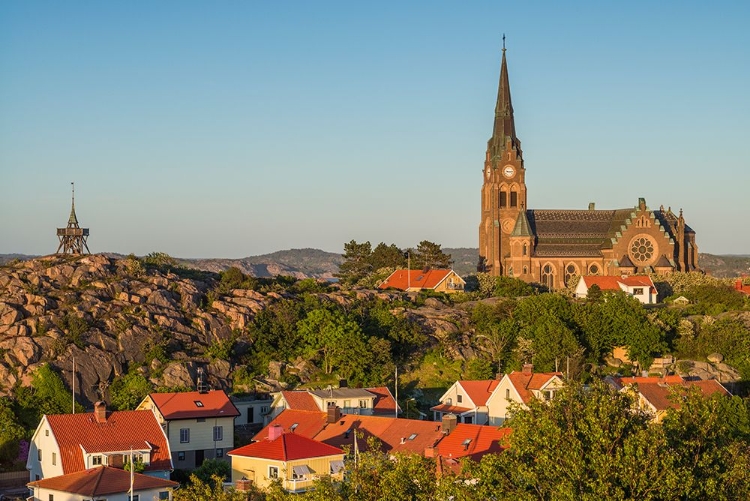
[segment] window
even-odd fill
[[[409,440],[413,441],[418,435],[417,433],[413,433],[408,437],[408,441]]]
[[[177,456],[178,461],[185,461],[186,457],[185,456],[185,452],[183,451],[179,452],[178,453],[178,458]]]
[[[293,432],[295,431],[298,426],[298,423],[293,423],[290,427],[290,431]]]
[[[45,430],[45,436],[49,436],[49,430],[47,430],[49,429]]]
[[[224,456],[223,452],[223,448],[217,448],[215,452],[215,456],[216,458],[220,458]]]
[[[462,395],[458,394],[456,399],[457,403],[462,403]]]
[[[102,465],[102,456],[100,455],[94,455],[96,456],[92,456],[92,465],[96,466],[98,465]]]
[[[278,467],[270,466],[269,467],[268,473],[269,471],[268,477],[272,479],[277,479],[278,477]]]
[[[204,418],[197,418],[196,421],[198,423],[202,423],[206,421],[206,419]]]
[[[213,440],[216,441],[222,441],[223,439],[223,426],[214,426],[213,429]]]
[[[351,401],[349,400],[344,400],[344,408],[350,408],[351,406]]]
[[[53,494],[49,494],[48,496],[48,500],[50,501],[54,501],[54,496]]]
[[[506,389],[506,397],[505,395],[506,400],[509,399],[510,399],[510,389]]]
[[[565,269],[565,284],[568,285],[569,283],[573,278],[573,277],[577,275],[577,269],[575,265],[573,264],[569,264]]]
[[[53,452],[52,455],[52,465],[56,465],[56,452]]]
[[[268,406],[262,406],[261,409],[261,413],[267,413],[269,409]]]
[[[133,494],[131,499],[133,500],[131,501],[139,501],[140,499],[139,495],[137,494]]]
[[[644,289],[642,288],[634,288],[633,291],[633,295],[643,295],[644,293]]]
[[[169,500],[169,492],[167,491],[160,491],[159,494],[159,500]]]
[[[523,268],[523,273],[525,276],[528,272],[527,268],[525,265]]]
[[[512,191],[510,195],[510,206],[513,207],[517,207],[518,205],[518,194],[516,191]]]
[[[201,400],[195,400],[194,403],[196,406],[197,407],[201,408],[205,406],[204,405]]]
[[[180,443],[189,443],[190,441],[190,429],[188,428],[181,428],[180,431]]]
[[[524,244],[523,246],[522,255],[525,256],[527,255],[527,244]]]
[[[554,274],[552,266],[550,264],[546,264],[542,269],[541,280],[542,285],[546,286],[549,290],[553,290],[554,282]]]
[[[597,265],[591,265],[589,269],[589,274],[592,275],[598,275],[599,273],[599,269]]]
[[[499,193],[499,204],[500,208],[504,208],[507,207],[507,194],[504,190]]]
[[[359,403],[359,407],[362,408],[367,408],[368,406],[367,404],[367,400],[360,400]]]

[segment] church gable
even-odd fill
[[[613,257],[618,260],[621,268],[628,268],[621,271],[638,272],[652,272],[657,268],[668,269],[674,267],[670,260],[674,253],[674,242],[670,234],[665,228],[654,212],[648,209],[645,204],[645,200],[641,199],[631,220],[626,223],[624,230],[620,232],[613,242]]]

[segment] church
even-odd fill
[[[621,276],[651,273],[664,274],[699,270],[695,232],[686,224],[681,210],[676,214],[662,206],[657,210],[650,209],[641,197],[632,208],[598,210],[593,203],[583,210],[528,209],[527,204],[527,190],[521,142],[516,134],[505,51],[503,46],[501,68],[493,131],[487,146],[481,194],[481,220],[479,228],[479,258],[478,271],[498,276],[508,276],[541,284],[552,290],[565,288],[570,280],[579,275]]]

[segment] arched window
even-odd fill
[[[527,268],[525,265],[523,268],[523,273],[525,276],[528,272]]]
[[[599,273],[599,269],[597,265],[594,264],[590,266],[589,270],[589,274],[592,275],[598,275]]]
[[[550,264],[546,264],[542,270],[541,277],[541,281],[542,285],[546,286],[549,290],[553,290],[554,280],[554,270]]]
[[[527,244],[523,243],[522,255],[525,256],[527,255]]]
[[[507,207],[507,192],[503,190],[499,192],[499,208],[503,208]]]
[[[510,194],[510,206],[513,207],[517,207],[518,205],[518,194],[514,189]]]
[[[565,268],[565,285],[568,285],[570,280],[575,276],[577,275],[577,269],[575,265],[571,263]]]

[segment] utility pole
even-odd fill
[[[398,369],[396,365],[395,372],[395,404],[396,402],[394,413],[395,413],[395,417],[398,418]]]

